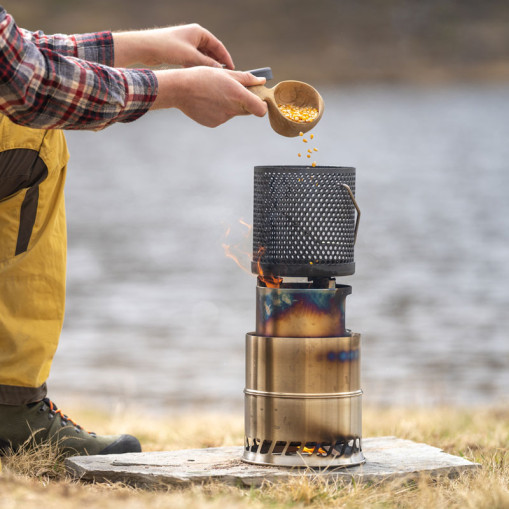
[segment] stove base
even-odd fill
[[[245,440],[244,461],[265,465],[305,467],[345,467],[365,463],[362,451],[362,391],[360,385],[360,335],[356,333],[340,337],[270,337],[253,334],[246,334]]]
[[[246,451],[243,452],[242,460],[247,463],[261,465],[285,467],[310,468],[345,468],[364,464],[366,461],[362,451],[359,450],[348,455],[329,456],[325,454],[322,456],[313,455],[312,453],[306,453],[290,455],[279,455],[269,454],[265,455]]]

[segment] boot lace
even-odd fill
[[[50,413],[60,416],[62,423],[62,427],[70,423],[78,430],[82,430],[90,434],[94,434],[93,433],[86,431],[83,427],[78,424],[72,419],[65,414],[48,398],[43,398],[42,402],[43,401],[49,408]]]

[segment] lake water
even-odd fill
[[[61,342],[50,377],[50,394],[57,402],[72,397],[97,398],[104,404],[138,402],[154,410],[195,409],[242,411],[244,379],[244,333],[254,330],[255,278],[238,268],[223,252],[226,230],[232,228],[227,242],[241,244],[249,252],[251,244],[239,219],[251,222],[253,166],[263,164],[303,164],[296,154],[304,148],[300,139],[281,138],[270,130],[267,119],[238,118],[214,130],[198,126],[177,111],[152,113],[129,125],[115,125],[101,132],[68,132],[71,159],[66,191],[69,235],[67,312]],[[509,85],[428,89],[388,87],[323,90],[326,114],[314,132],[317,164],[357,167],[357,197],[362,213],[356,252],[356,275],[337,279],[354,290],[347,300],[347,327],[362,334],[362,368],[365,402],[380,404],[444,404],[475,405],[509,400]]]

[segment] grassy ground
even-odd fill
[[[226,509],[240,507],[258,508],[329,507],[362,508],[370,507],[389,508],[509,508],[509,408],[473,409],[387,409],[367,408],[364,412],[364,436],[393,435],[437,446],[452,454],[460,455],[482,464],[483,469],[474,475],[465,475],[453,480],[446,479],[434,482],[424,478],[419,482],[410,484],[394,483],[366,486],[347,485],[303,478],[276,484],[267,484],[258,489],[245,489],[225,486],[215,483],[187,488],[166,487],[156,491],[145,491],[120,485],[100,484],[80,484],[68,478],[53,452],[47,448],[37,452],[3,459],[3,470],[0,476],[0,509],[58,508],[63,509],[82,507],[92,508],[169,508]],[[149,417],[130,411],[116,411],[111,419],[103,414],[79,410],[70,415],[91,429],[105,433],[130,432],[138,436],[147,450],[166,450],[242,444],[243,434],[242,417],[203,415],[176,417]]]

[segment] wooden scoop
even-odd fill
[[[268,88],[262,85],[248,87],[250,91],[268,104],[268,113],[270,123],[274,131],[281,135],[288,137],[294,137],[298,136],[300,132],[306,132],[312,129],[318,123],[322,116],[324,108],[324,103],[322,98],[318,92],[310,85],[299,81],[283,81],[272,88]],[[296,122],[286,117],[278,108],[278,104],[286,104],[301,107],[312,107],[318,109],[318,115],[312,122]]]

